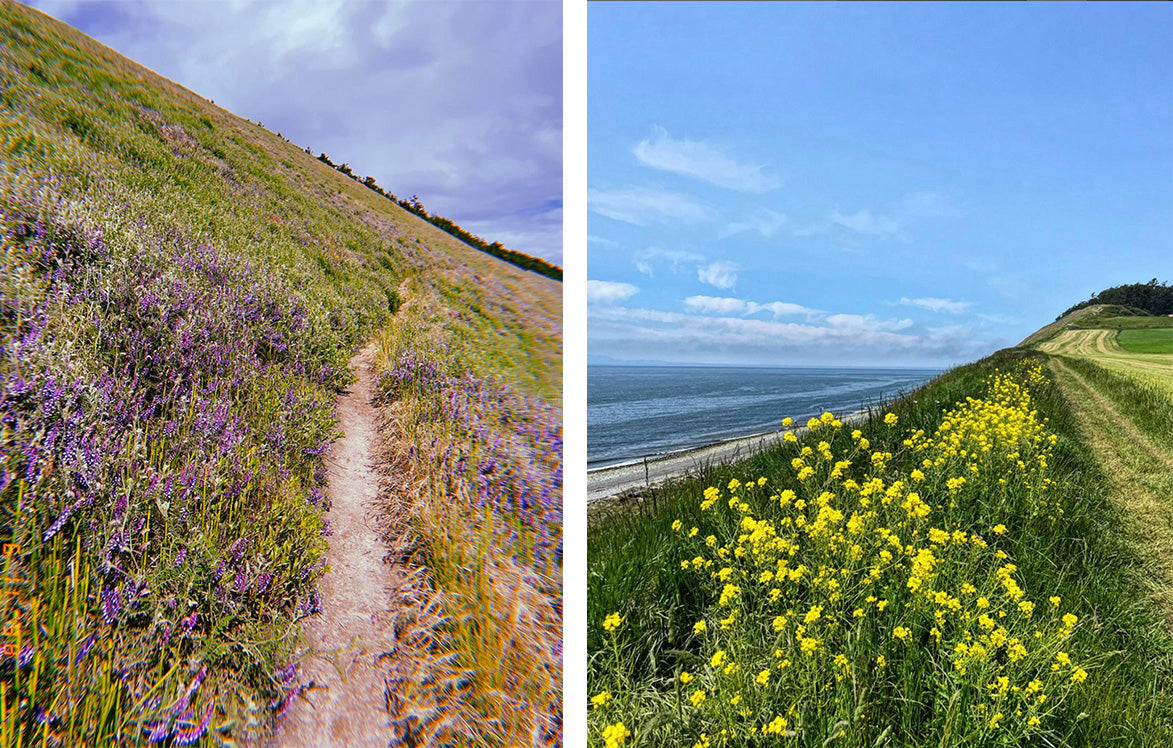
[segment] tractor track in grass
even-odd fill
[[[1146,568],[1146,583],[1162,607],[1169,622],[1173,626],[1173,454],[1152,442],[1104,395],[1057,356],[1051,356],[1048,363],[1057,382],[1079,416],[1081,432],[1098,457],[1116,503],[1122,508],[1128,533]]]

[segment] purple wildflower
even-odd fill
[[[73,505],[69,505],[65,509],[46,531],[43,537],[43,542],[48,543],[64,526],[73,512]]]
[[[117,618],[122,608],[122,596],[119,588],[106,589],[101,595],[102,607],[102,618],[108,624],[113,624]]]
[[[189,616],[183,618],[180,622],[181,636],[187,636],[192,631],[196,624],[198,619],[198,615],[197,611],[192,611]]]
[[[196,724],[184,721],[175,734],[175,744],[183,746],[193,745],[201,739],[207,732],[210,724],[215,702],[214,698],[208,702],[200,722]]]
[[[82,662],[92,649],[97,639],[96,634],[91,634],[82,644],[75,657],[74,664],[76,666]]]
[[[167,721],[155,721],[144,724],[144,729],[148,731],[148,742],[154,744],[162,743],[170,737],[172,731]]]
[[[239,562],[244,552],[248,542],[246,537],[241,537],[230,546],[228,553],[232,557],[234,562]]]

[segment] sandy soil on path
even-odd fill
[[[304,621],[304,655],[301,661],[302,683],[314,683],[292,706],[270,745],[275,748],[385,747],[393,738],[384,697],[386,665],[381,655],[397,652],[393,607],[396,586],[393,571],[383,560],[387,551],[380,538],[378,496],[379,480],[372,464],[376,433],[375,412],[371,402],[372,388],[371,349],[366,350],[351,363],[358,380],[340,400],[338,408],[343,437],[334,444],[327,460],[329,475],[327,491],[332,504],[327,516],[333,528],[327,559],[330,570],[319,583],[321,611]]]

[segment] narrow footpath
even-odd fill
[[[333,529],[326,558],[330,568],[319,584],[321,611],[305,620],[301,680],[314,685],[291,705],[271,744],[272,748],[329,748],[346,746],[384,748],[393,740],[385,694],[386,659],[398,653],[393,609],[397,597],[394,571],[383,560],[387,552],[379,526],[379,481],[373,463],[376,429],[375,410],[371,403],[373,387],[372,355],[369,347],[351,362],[357,380],[339,401],[338,410],[343,437],[333,445],[327,459],[329,474],[327,491],[332,505],[327,515]]]

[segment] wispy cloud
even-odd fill
[[[635,254],[634,260],[637,270],[646,275],[653,276],[656,265],[663,261],[668,263],[672,273],[677,273],[683,263],[703,261],[704,256],[698,253],[686,250],[666,250],[655,247],[650,247]]]
[[[945,219],[963,217],[969,213],[969,208],[958,203],[949,196],[937,191],[920,191],[905,195],[900,201],[897,207],[898,213],[909,218],[929,220],[936,219]]]
[[[893,218],[881,215],[873,215],[870,210],[866,208],[852,214],[842,214],[836,209],[832,212],[831,219],[833,223],[858,233],[870,236],[894,236],[899,234],[901,230],[901,223]]]
[[[589,210],[612,219],[641,226],[682,222],[695,224],[711,217],[711,209],[685,195],[653,188],[639,187],[628,187],[608,190],[588,189],[588,204]]]
[[[613,304],[623,301],[638,293],[639,288],[631,284],[620,282],[587,280],[587,293],[588,303]]]
[[[765,238],[771,237],[788,224],[789,220],[787,216],[770,209],[761,209],[756,213],[742,221],[732,223],[728,225],[723,233],[724,237],[747,233],[755,233]]]
[[[688,362],[778,364],[842,362],[852,364],[874,364],[878,360],[917,365],[932,361],[962,361],[972,359],[988,349],[989,342],[975,337],[972,330],[959,325],[913,333],[904,321],[880,321],[862,315],[834,315],[838,324],[784,322],[749,318],[737,313],[715,316],[618,306],[593,306],[591,314],[591,352],[616,357]]]
[[[747,302],[737,298],[697,295],[689,297],[684,300],[685,305],[691,310],[704,313],[731,314],[741,314],[747,311]]]
[[[914,323],[911,319],[895,319],[879,320],[872,315],[846,314],[833,314],[825,318],[826,323],[836,330],[847,332],[897,331],[912,327]]]
[[[694,311],[704,313],[753,315],[764,311],[772,314],[775,319],[785,316],[802,315],[809,317],[821,314],[819,310],[808,308],[801,305],[787,302],[777,301],[761,303],[728,297],[717,297],[701,295],[687,297],[684,301],[687,308]]]
[[[779,179],[764,172],[764,165],[755,165],[739,162],[726,154],[722,149],[704,142],[685,138],[673,138],[664,128],[656,126],[651,137],[640,141],[633,149],[634,154],[641,164],[653,168],[702,180],[729,189],[745,192],[766,192],[779,187]]]
[[[619,243],[613,240],[605,238],[600,236],[588,234],[587,239],[589,243],[601,245],[602,246],[615,247],[619,246]]]
[[[902,297],[899,302],[901,305],[918,307],[936,312],[946,312],[952,314],[959,314],[967,308],[972,305],[972,302],[960,301],[956,301],[949,299],[930,297],[910,298],[906,297]]]
[[[720,289],[730,289],[736,284],[739,268],[737,264],[726,261],[718,261],[698,267],[698,279],[702,282]]]
[[[800,315],[805,315],[809,317],[822,314],[823,313],[819,310],[788,302],[775,301],[761,304],[751,302],[749,314],[753,314],[759,311],[766,311],[772,314],[775,319],[785,316]]]

